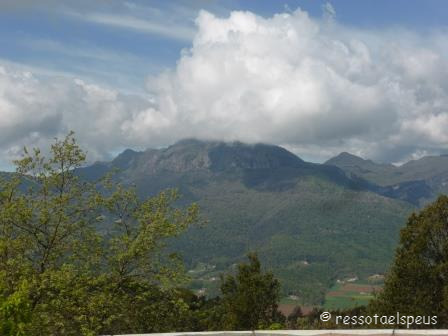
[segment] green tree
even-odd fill
[[[247,330],[264,329],[268,328],[273,324],[281,321],[282,315],[277,311],[280,292],[280,284],[271,272],[263,272],[258,258],[256,254],[248,254],[249,264],[239,264],[236,276],[228,275],[222,279],[221,291],[222,293],[222,300],[221,304],[222,312],[222,328],[229,330]]]
[[[448,327],[448,196],[441,196],[435,201],[417,214],[412,214],[408,219],[406,227],[401,230],[400,241],[391,270],[386,278],[384,289],[370,305],[369,310],[373,313],[379,313],[387,315],[404,314],[416,316],[437,316],[438,325],[427,325],[423,324],[412,326],[425,328],[434,327]]]
[[[19,336],[26,335],[25,331],[27,324],[31,319],[30,303],[28,297],[27,283],[25,280],[18,289],[17,288],[13,294],[7,297],[0,297],[0,335],[14,335]]]
[[[49,159],[45,157],[38,148],[30,152],[25,149],[23,158],[15,162],[17,166],[16,174],[1,180],[0,186],[0,329],[4,335],[40,335],[44,334],[87,335],[106,333],[153,331],[170,331],[184,328],[182,323],[188,307],[172,286],[184,279],[180,260],[176,255],[165,253],[164,244],[165,240],[178,234],[198,220],[198,207],[194,205],[184,209],[176,208],[173,203],[179,198],[175,191],[164,191],[156,197],[143,200],[139,199],[134,188],[125,188],[108,177],[97,183],[88,183],[80,179],[76,172],[85,162],[85,155],[71,133],[64,139],[56,141],[51,147]]]

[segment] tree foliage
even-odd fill
[[[406,227],[401,230],[400,243],[396,251],[395,260],[387,277],[384,289],[368,308],[373,312],[389,315],[397,313],[418,316],[438,316],[438,323],[435,327],[439,328],[448,326],[448,196],[440,196],[436,201],[428,206],[419,213],[410,215]],[[426,328],[432,327],[427,325],[420,325]]]
[[[88,183],[77,177],[76,170],[85,163],[85,155],[71,133],[64,139],[55,141],[47,159],[38,148],[31,151],[25,149],[23,158],[15,162],[17,166],[16,174],[0,182],[0,331],[5,335],[40,335],[44,334],[85,335],[114,332],[169,331],[179,329],[188,306],[173,287],[173,283],[180,283],[183,276],[181,264],[176,255],[165,253],[164,244],[166,239],[177,235],[198,220],[198,208],[194,204],[184,209],[173,207],[178,195],[175,191],[162,192],[156,197],[140,200],[137,196],[134,188],[126,188],[106,178],[97,183]],[[110,228],[108,232],[100,234],[97,229],[100,224]]]
[[[282,316],[277,310],[280,292],[280,282],[269,272],[263,272],[260,263],[256,254],[248,254],[249,264],[239,264],[236,276],[228,275],[224,278],[221,286],[222,298],[223,320],[223,329],[230,330],[251,330],[269,328],[273,323],[281,321]]]
[[[222,278],[221,297],[208,299],[194,295],[190,290],[180,287],[186,278],[181,261],[177,255],[167,251],[166,242],[200,220],[196,204],[182,208],[175,206],[178,196],[174,190],[167,190],[152,198],[140,199],[134,187],[121,185],[110,174],[93,183],[79,177],[77,171],[85,162],[86,157],[70,132],[62,141],[56,139],[47,158],[39,149],[25,150],[23,158],[15,162],[18,170],[0,181],[0,335],[86,335],[234,329],[281,328],[282,319],[277,310],[280,285],[270,272],[263,272],[256,254],[249,254],[249,264],[239,264],[237,274]]]

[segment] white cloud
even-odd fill
[[[90,160],[105,159],[111,150],[127,146],[127,135],[122,133],[121,126],[124,122],[132,117],[132,113],[145,108],[151,104],[150,100],[137,96],[130,96],[92,84],[86,83],[82,80],[55,76],[47,77],[35,76],[26,71],[20,71],[10,68],[0,67],[0,152],[1,162],[3,166],[8,162],[17,157],[24,145],[31,147],[47,147],[54,137],[62,137],[70,130],[74,130],[83,147],[88,150]]]
[[[132,53],[110,49],[100,48],[96,46],[87,44],[81,45],[75,45],[67,43],[62,43],[59,41],[48,39],[25,38],[17,43],[22,46],[27,47],[33,50],[50,52],[62,55],[67,58],[73,58],[73,57],[99,61],[105,63],[114,64],[127,63],[125,64],[142,63],[141,59]]]
[[[116,27],[130,29],[139,32],[152,34],[185,41],[191,41],[194,35],[194,30],[187,26],[179,25],[167,25],[166,22],[156,22],[151,20],[147,20],[127,15],[96,13],[98,14],[80,14],[79,17],[87,21],[99,24],[114,26]]]
[[[166,129],[180,129],[174,133],[179,135],[234,140],[272,142],[302,149],[305,153],[318,146],[334,153],[344,149],[383,160],[393,159],[387,153],[405,152],[426,148],[448,150],[447,132],[448,98],[448,62],[446,53],[438,47],[447,36],[439,33],[428,36],[402,30],[365,31],[343,26],[334,21],[312,19],[305,12],[298,10],[290,14],[282,14],[266,19],[249,12],[233,12],[229,18],[222,19],[203,11],[197,19],[198,31],[191,49],[182,55],[175,70],[149,81],[149,88],[158,94],[161,113],[172,122],[164,122]],[[135,134],[144,133],[145,126],[137,121],[133,127]]]
[[[151,1],[144,5],[131,2],[111,1],[88,11],[88,6],[73,6],[70,2],[66,4],[64,8],[61,12],[66,15],[75,19],[92,23],[111,27],[117,29],[123,29],[179,41],[191,43],[196,31],[193,23],[193,19],[199,11],[194,3],[186,3],[192,6],[186,7],[180,2],[168,2],[161,4],[154,2],[158,7],[151,6]]]
[[[326,2],[322,7],[323,15],[326,20],[333,20],[336,16],[336,12],[334,8],[331,4],[332,3]]]
[[[448,85],[447,34],[443,32],[421,34],[396,28],[387,30],[362,30],[340,24],[334,19],[312,19],[305,12],[298,10],[265,18],[246,12],[234,12],[227,18],[220,18],[202,10],[196,21],[198,30],[189,49],[182,53],[175,68],[148,79],[148,90],[155,96],[155,104],[141,97],[129,96],[85,82],[56,78],[41,79],[5,69],[0,74],[0,140],[2,153],[13,153],[16,145],[33,141],[34,137],[45,140],[73,128],[95,158],[103,158],[108,152],[124,147],[153,147],[170,144],[178,139],[189,137],[256,142],[260,141],[284,145],[318,161],[344,150],[379,160],[397,162],[406,157],[448,150]]]
[[[79,0],[75,1],[69,0],[2,0],[0,3],[0,10],[6,11],[7,10],[14,11],[41,10],[44,14],[42,15],[59,16],[64,15],[74,19],[112,27],[119,29],[125,29],[137,32],[153,35],[184,42],[190,42],[194,36],[195,32],[192,18],[196,16],[198,11],[197,3],[188,1],[159,3],[159,1],[148,1],[144,4],[139,4],[129,1],[117,0],[99,1]],[[208,5],[211,7],[217,7],[212,4]]]

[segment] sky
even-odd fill
[[[0,169],[11,169],[10,161],[20,156],[23,146],[47,148],[55,137],[62,137],[73,129],[80,144],[87,150],[89,161],[108,160],[127,147],[139,150],[168,146],[183,138],[269,143],[283,146],[308,161],[321,162],[344,151],[380,162],[401,163],[424,156],[448,153],[448,15],[448,2],[444,0],[332,0],[270,0],[181,0],[177,1],[67,0],[1,0],[0,5]]]

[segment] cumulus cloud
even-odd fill
[[[177,128],[177,134],[230,140],[261,141],[287,145],[307,153],[335,153],[341,150],[349,150],[358,154],[383,160],[389,160],[425,149],[448,150],[448,104],[448,63],[446,51],[439,48],[441,40],[447,40],[446,35],[437,32],[428,37],[402,30],[364,31],[345,26],[334,21],[335,11],[327,6],[323,20],[312,19],[301,10],[286,14],[279,14],[266,19],[249,12],[233,12],[228,18],[222,19],[203,11],[197,19],[198,32],[191,48],[182,55],[175,70],[149,81],[149,88],[158,94],[160,109],[166,119],[163,123],[167,130]],[[146,127],[144,123],[129,121],[128,126],[137,134],[142,134]]]
[[[447,33],[442,32],[423,34],[399,29],[363,30],[343,25],[337,21],[333,7],[326,7],[324,18],[317,19],[300,10],[264,18],[249,12],[232,12],[228,18],[220,18],[203,10],[196,19],[197,30],[191,48],[182,52],[175,68],[148,79],[147,88],[155,100],[126,96],[115,91],[78,81],[50,79],[40,80],[29,74],[15,75],[4,69],[0,74],[0,141],[5,152],[14,144],[21,143],[37,132],[41,139],[73,128],[92,153],[100,158],[119,147],[154,147],[166,145],[184,137],[273,143],[287,146],[307,158],[322,160],[343,150],[374,159],[394,162],[423,153],[443,152],[448,150],[448,85]]]
[[[79,79],[72,79],[54,76],[39,78],[30,72],[2,66],[0,70],[0,149],[1,165],[5,164],[18,156],[24,146],[45,148],[56,137],[61,138],[71,130],[75,131],[80,142],[88,151],[90,160],[98,160],[107,158],[109,153],[115,149],[127,147],[126,136],[121,129],[123,123],[130,119],[135,111],[140,111],[151,104],[150,100],[142,97],[125,95],[113,90],[87,83]]]

